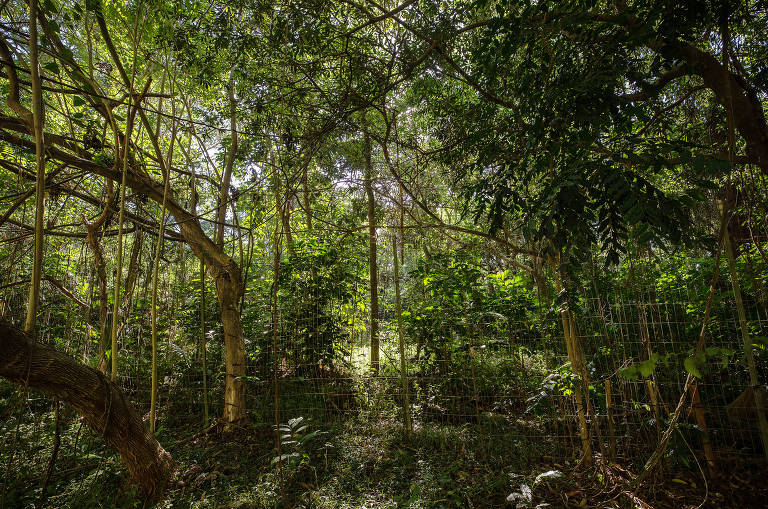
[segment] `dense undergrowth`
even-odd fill
[[[177,474],[170,488],[156,507],[238,509],[286,507],[308,508],[423,507],[645,507],[696,507],[702,502],[703,480],[689,449],[682,462],[674,447],[663,475],[631,490],[630,483],[644,454],[605,462],[598,453],[595,468],[581,468],[573,440],[557,434],[557,429],[531,411],[504,414],[486,410],[461,422],[416,407],[414,429],[409,434],[403,429],[398,405],[392,403],[389,383],[384,382],[365,411],[339,415],[331,422],[323,412],[311,416],[281,414],[281,455],[277,454],[274,416],[251,412],[251,422],[226,433],[216,426],[203,429],[199,413],[190,413],[184,398],[169,398],[161,410],[157,436],[177,462]],[[41,489],[51,452],[55,421],[50,400],[31,391],[28,396],[5,383],[0,386],[3,412],[1,426],[4,507],[126,508],[143,506],[118,459],[65,405],[60,410],[61,449],[45,494]],[[756,507],[768,494],[755,477],[759,469],[740,458],[723,458],[726,474],[709,482],[705,489],[707,507]],[[287,407],[299,407],[309,401],[298,392],[284,394]]]
[[[281,507],[529,507],[646,507],[696,507],[704,500],[711,507],[757,507],[768,496],[761,484],[755,452],[759,439],[749,416],[733,415],[728,406],[744,388],[745,375],[727,282],[720,282],[707,331],[710,342],[701,359],[691,356],[713,263],[708,256],[669,259],[591,275],[595,292],[614,296],[604,305],[584,285],[573,301],[587,354],[590,431],[595,465],[581,462],[577,410],[572,396],[578,382],[562,347],[555,306],[535,293],[533,282],[506,271],[490,271],[460,251],[419,264],[407,274],[403,319],[407,342],[409,408],[414,422],[412,433],[403,429],[404,397],[391,310],[384,308],[382,362],[376,377],[366,370],[369,345],[346,337],[344,327],[355,332],[348,294],[341,301],[287,277],[293,294],[284,296],[283,310],[294,318],[279,323],[280,358],[272,357],[270,316],[257,308],[246,308],[246,323],[257,332],[248,338],[248,423],[227,432],[203,424],[203,388],[198,323],[199,295],[192,292],[178,309],[179,326],[160,347],[161,390],[156,436],[177,462],[177,474],[158,507],[262,508]],[[64,404],[59,412],[61,444],[54,468],[43,492],[55,431],[54,405],[50,398],[3,383],[0,387],[0,462],[4,507],[135,507],[143,505],[115,454]],[[639,486],[630,486],[669,424],[670,408],[679,396],[681,375],[695,371],[722,472],[703,479],[703,432],[689,409],[672,437],[659,473]],[[122,355],[126,371],[119,383],[147,420],[149,345],[141,341],[141,316],[129,325],[136,335]],[[220,416],[223,386],[221,341],[210,341],[207,347],[210,416]],[[755,289],[749,317],[755,339],[754,354],[758,369],[766,367],[765,326]],[[46,329],[49,340],[63,350],[78,352],[66,326],[54,324]],[[307,298],[325,311],[289,314],[295,302]],[[215,322],[207,332],[212,340],[220,338],[221,329]],[[280,415],[275,415],[274,380],[278,381]],[[613,384],[611,415],[606,380]],[[280,425],[280,453],[277,449],[276,417]]]

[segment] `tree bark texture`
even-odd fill
[[[132,479],[138,486],[141,494],[148,499],[157,499],[163,492],[174,471],[173,460],[152,435],[119,387],[97,370],[79,363],[63,353],[34,343],[21,331],[0,320],[0,376],[58,398],[71,405],[94,431],[103,437],[110,446],[118,452]]]
[[[241,286],[241,273],[236,263],[232,260],[229,270],[224,270],[215,275],[216,288],[218,299],[221,309],[221,318],[224,332],[226,377],[225,382],[225,399],[223,417],[226,424],[235,423],[246,418],[245,378],[246,374],[245,349],[241,319],[238,306],[242,291]]]

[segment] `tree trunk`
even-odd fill
[[[125,294],[123,297],[123,306],[130,308],[130,302],[135,288],[139,273],[138,266],[139,255],[141,254],[143,239],[143,232],[136,223],[135,228],[134,240],[131,251],[128,268],[128,272],[124,289]]]
[[[742,297],[738,275],[736,268],[736,256],[733,249],[733,245],[730,238],[730,234],[727,231],[724,237],[724,247],[727,257],[730,271],[732,288],[737,308],[740,328],[744,345],[744,357],[748,370],[750,381],[750,386],[754,388],[759,387],[759,378],[753,351],[753,344],[749,329]],[[768,422],[762,404],[762,398],[755,396],[755,406],[758,417],[758,421],[764,456],[768,461]],[[725,208],[723,208],[725,214]]]
[[[156,409],[158,386],[157,360],[158,354],[157,307],[159,261],[161,256],[163,245],[163,236],[165,223],[166,203],[167,193],[170,180],[169,175],[165,175],[165,185],[164,198],[161,209],[161,219],[155,249],[152,272],[151,318],[151,347],[152,351],[151,366],[150,416],[150,432],[154,434],[155,432]]]
[[[313,229],[311,204],[308,180],[308,170],[309,161],[307,161],[304,166],[302,174],[302,184],[305,216],[306,226],[308,235],[311,237]],[[308,153],[307,157],[311,159],[311,153]]]
[[[587,374],[584,363],[584,356],[571,310],[567,303],[560,310],[561,322],[563,327],[565,344],[572,371],[578,378],[573,390],[579,426],[579,436],[582,446],[582,456],[581,463],[590,467],[593,461],[593,456],[586,414],[589,408],[589,384],[587,378]],[[564,284],[553,259],[550,259],[555,279],[556,287],[558,294],[564,289]]]
[[[281,218],[287,246],[289,252],[292,256],[296,256],[291,226],[291,192],[287,181],[286,181],[284,198],[283,202]]]
[[[102,373],[106,373],[107,368],[106,357],[106,326],[108,314],[108,302],[107,285],[106,266],[101,248],[96,235],[96,231],[90,225],[86,224],[87,232],[87,240],[94,254],[94,263],[97,269],[97,275],[99,292],[100,310],[99,308],[100,330],[98,345],[97,364],[99,369]]]
[[[33,128],[35,140],[36,166],[35,235],[33,261],[32,278],[29,294],[29,299],[25,327],[25,332],[30,333],[34,332],[39,298],[39,291],[41,278],[44,242],[44,230],[45,174],[44,125],[43,104],[41,82],[40,78],[37,39],[37,13],[38,5],[37,0],[31,0],[30,5],[29,42],[30,50],[30,64],[32,88],[33,120]]]
[[[567,307],[561,314],[565,336],[565,340],[572,371],[577,375],[578,379],[574,385],[574,395],[579,425],[579,436],[582,446],[582,463],[587,466],[591,466],[593,462],[593,456],[586,414],[589,408],[589,383],[587,379],[587,373],[584,364],[583,354],[571,311]]]
[[[241,273],[236,263],[232,261],[228,269],[222,270],[215,275],[216,289],[221,311],[221,318],[224,332],[226,377],[225,384],[225,400],[223,416],[224,420],[228,425],[246,419],[245,382],[246,369],[245,358],[245,348],[241,320],[238,305],[241,294]]]
[[[288,251],[291,256],[296,256],[290,225],[290,195],[289,188],[286,181],[285,195],[281,192],[282,184],[280,177],[280,170],[277,165],[278,161],[274,150],[270,153],[273,175],[273,183],[276,213],[279,215],[286,241],[285,243]]]
[[[207,382],[207,350],[205,324],[205,294],[206,290],[205,279],[206,275],[204,265],[201,260],[200,265],[200,337],[201,345],[202,367],[203,399],[203,406],[204,410],[203,421],[203,426],[207,426],[209,421],[208,389]]]
[[[227,203],[229,199],[229,191],[234,161],[238,146],[238,137],[236,117],[236,106],[234,94],[234,80],[230,78],[228,89],[228,94],[230,106],[230,125],[231,143],[228,151],[222,176],[222,180],[220,187],[219,204],[218,202],[215,230],[215,241],[217,245],[223,246],[224,238]]]
[[[379,370],[379,362],[380,346],[378,332],[378,318],[379,314],[378,303],[377,245],[377,239],[375,211],[375,200],[372,182],[371,145],[370,138],[367,131],[364,136],[365,172],[364,185],[368,203],[369,242],[370,306],[370,344],[371,368],[376,375]]]
[[[393,232],[392,239],[395,292],[395,313],[397,320],[397,328],[398,342],[400,361],[401,380],[403,395],[404,427],[407,433],[412,433],[412,427],[408,376],[403,333],[402,314],[399,267],[397,234]]]
[[[117,379],[118,365],[118,333],[120,322],[119,318],[120,314],[120,288],[122,276],[123,232],[125,209],[126,177],[128,172],[127,157],[130,140],[132,123],[130,113],[131,104],[129,99],[128,105],[129,113],[129,120],[126,135],[124,141],[123,163],[121,184],[120,188],[119,217],[117,225],[117,245],[116,268],[114,282],[111,329],[110,334],[110,348],[111,366],[110,377],[113,382]]]
[[[88,223],[83,219],[87,234],[87,241],[94,255],[94,263],[96,267],[99,292],[100,311],[99,309],[100,327],[97,364],[99,370],[103,373],[107,372],[106,351],[106,326],[108,314],[108,304],[107,281],[106,265],[100,243],[97,235],[97,231],[108,220],[111,215],[111,208],[115,194],[113,191],[112,181],[107,179],[106,194],[106,199],[104,207],[101,213],[93,223]]]
[[[158,337],[157,328],[157,310],[158,276],[159,262],[163,248],[167,199],[170,186],[170,175],[168,171],[163,174],[164,182],[163,198],[161,208],[161,215],[152,272],[151,322],[152,344],[151,377],[150,427],[150,433],[155,434],[156,410],[158,387],[157,356]],[[173,150],[176,138],[176,124],[174,120],[172,127],[171,140],[168,155],[168,167],[170,168],[172,164],[172,160]],[[175,105],[172,109],[172,114],[175,118]],[[160,123],[158,118],[158,131]]]
[[[33,343],[30,338],[4,321],[0,321],[0,376],[58,398],[71,405],[99,435],[103,436],[107,443],[118,452],[132,479],[138,486],[142,495],[151,500],[160,497],[174,471],[172,458],[153,437],[118,386],[111,382],[99,371],[77,362],[65,354]]]

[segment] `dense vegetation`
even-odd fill
[[[760,0],[510,1],[126,0],[7,0],[0,2],[0,378],[0,507],[547,507],[763,507],[768,497],[762,473],[768,459],[768,123],[768,5]]]

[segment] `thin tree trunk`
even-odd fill
[[[242,282],[242,290],[239,308],[241,315],[243,306],[245,294],[247,290],[248,273],[249,263],[245,256],[245,250],[243,244],[243,229],[241,226],[239,216],[237,212],[236,201],[232,200],[231,205],[231,209],[233,216],[233,221],[237,234],[237,246],[239,257],[239,266],[244,268],[245,272]],[[233,258],[234,256],[235,246],[233,246]],[[233,244],[235,243],[235,239],[233,237]]]
[[[736,267],[735,255],[729,233],[726,232],[725,239],[725,246],[731,278],[732,287],[736,303],[741,331],[744,344],[744,355],[749,374],[751,387],[756,387],[760,384],[753,352],[753,345],[748,325],[737,272]],[[763,405],[763,398],[760,397],[758,391],[754,391],[755,395],[754,399],[756,414],[757,412],[760,434],[765,458],[768,459],[768,422]]]
[[[30,48],[30,62],[32,89],[33,122],[36,162],[35,237],[33,261],[32,279],[29,294],[29,299],[25,325],[25,331],[30,334],[34,332],[39,299],[39,293],[42,270],[42,266],[44,243],[44,223],[45,171],[44,122],[44,117],[41,82],[39,71],[39,60],[37,38],[37,16],[38,4],[37,0],[30,0],[29,44]]]
[[[136,69],[137,45],[138,31],[140,16],[136,16],[133,32],[133,63],[132,74],[130,79],[120,63],[101,11],[97,10],[95,14],[104,40],[120,71],[128,92],[126,132],[122,138],[121,156],[122,160],[121,190],[118,225],[118,250],[116,262],[116,275],[114,283],[113,308],[111,331],[111,380],[116,380],[118,367],[118,354],[117,335],[119,326],[120,290],[122,275],[123,228],[125,213],[125,194],[128,180],[130,151],[130,143],[135,116],[141,110],[137,106],[148,89],[151,79],[146,81],[144,89],[138,98],[134,97],[134,82]],[[115,132],[115,151],[118,150],[120,138],[119,133],[112,114],[110,108],[105,108],[106,112]],[[115,161],[117,165],[119,160],[116,153]]]
[[[125,294],[123,298],[123,305],[130,307],[128,305],[134,292],[139,273],[138,268],[138,262],[142,247],[143,241],[143,231],[136,226],[133,243],[129,260],[128,272],[125,284]]]
[[[369,269],[370,291],[370,345],[371,367],[374,374],[378,374],[379,370],[380,346],[378,330],[379,309],[378,302],[377,244],[377,237],[375,211],[375,200],[372,181],[371,146],[370,137],[366,130],[364,137],[365,171],[364,186],[367,197],[367,210],[369,230]]]
[[[287,181],[286,180],[285,191],[285,196],[283,201],[282,214],[283,227],[285,234],[286,242],[290,253],[295,256],[295,251],[291,226],[290,220],[291,218],[291,192]]]
[[[215,241],[217,245],[223,247],[227,204],[229,197],[229,190],[234,162],[238,146],[238,139],[236,113],[236,106],[234,94],[234,80],[230,78],[228,89],[230,108],[230,129],[231,143],[228,151],[224,169],[220,186],[220,192],[215,229],[216,232]]]
[[[582,460],[586,466],[592,465],[592,449],[586,417],[586,406],[583,399],[584,393],[583,388],[588,387],[582,352],[575,325],[571,311],[566,307],[560,311],[566,347],[572,371],[579,379],[574,385],[574,397],[576,405],[579,428],[579,435],[582,447]],[[553,260],[551,260],[558,294],[562,291],[563,284]],[[589,397],[588,391],[585,397]]]
[[[153,264],[152,279],[151,310],[151,383],[150,406],[150,432],[154,434],[155,430],[156,409],[156,405],[158,385],[157,360],[158,346],[157,317],[158,271],[163,242],[162,239],[162,233],[165,216],[165,208],[163,207],[161,217],[161,225],[160,232],[157,239]]]
[[[278,370],[280,363],[280,358],[278,354],[278,301],[280,262],[280,234],[281,222],[276,217],[273,239],[272,267],[273,279],[271,287],[270,306],[272,333],[272,365],[274,416],[274,425],[276,432],[276,445],[281,495],[284,506],[288,506],[286,499],[283,465],[282,444],[282,434],[280,430],[280,398]],[[277,205],[279,206],[279,193],[277,193],[278,201]]]
[[[609,461],[616,461],[616,443],[613,416],[613,411],[611,391],[611,382],[609,377],[605,381],[605,389],[606,411],[609,436]]]
[[[155,429],[156,405],[158,385],[157,362],[157,347],[158,343],[157,320],[158,268],[159,270],[159,262],[162,250],[165,221],[166,201],[162,202],[160,226],[156,242],[152,274],[151,317],[151,347],[152,351],[151,368],[151,386],[150,409],[150,430],[154,435]],[[165,175],[165,189],[164,193],[167,197],[170,179],[168,175]]]
[[[393,231],[392,239],[395,289],[395,312],[397,319],[398,344],[399,348],[401,379],[403,395],[404,427],[409,434],[412,430],[408,377],[403,332],[401,303],[400,284],[400,265],[398,257],[398,250],[397,233]]]
[[[306,226],[308,234],[311,235],[313,230],[312,215],[312,210],[310,200],[310,196],[308,180],[308,171],[309,161],[306,161],[302,174],[302,184],[305,216],[306,220]],[[311,153],[308,153],[307,157],[311,157]]]
[[[128,102],[129,116],[128,125],[124,139],[123,162],[121,186],[120,190],[119,217],[117,227],[118,232],[117,241],[118,250],[116,260],[116,268],[114,282],[112,318],[110,337],[111,335],[111,368],[110,377],[112,381],[116,381],[118,366],[118,337],[120,302],[120,290],[122,275],[123,233],[123,229],[125,210],[126,179],[128,171],[128,155],[132,125],[130,109],[131,109],[131,96],[129,96]]]
[[[277,164],[278,162],[273,149],[271,156],[273,176],[273,181],[275,204],[276,211],[281,222],[283,231],[286,239],[286,246],[288,251],[291,256],[295,256],[295,251],[290,224],[289,200],[290,196],[287,184],[284,196],[282,192],[282,183],[280,177],[280,172]]]
[[[707,423],[704,412],[704,408],[699,393],[697,380],[693,380],[690,386],[691,398],[691,405],[693,409],[698,426],[702,434],[702,446],[710,477],[714,478],[717,474],[714,451],[711,440]]]
[[[204,408],[204,414],[203,425],[207,427],[209,420],[209,408],[208,399],[207,376],[207,350],[205,324],[205,294],[206,290],[205,277],[205,267],[201,259],[200,264],[200,324],[200,335],[202,359],[203,404]]]
[[[60,352],[34,344],[29,337],[4,321],[0,321],[0,376],[14,382],[59,398],[73,407],[97,433],[103,437],[109,445],[117,451],[143,496],[152,499],[160,497],[173,473],[174,467],[171,457],[154,438],[120,389],[97,370],[81,364]]]
[[[204,416],[203,414],[203,426],[207,428],[209,421],[209,408],[207,378],[207,349],[206,326],[206,314],[205,310],[206,302],[206,277],[205,264],[201,256],[199,265],[200,287],[200,303],[199,308],[200,330],[200,343],[202,363],[203,403]],[[190,209],[193,216],[197,216],[197,203],[198,197],[196,176],[189,155],[189,144],[187,151],[183,151],[183,146],[180,145],[186,158],[188,167],[192,173],[192,186],[190,202]]]
[[[159,263],[163,245],[165,228],[167,199],[170,186],[170,175],[168,171],[163,174],[164,180],[163,200],[161,206],[161,215],[155,252],[153,265],[152,280],[151,325],[152,344],[151,377],[150,426],[150,432],[154,434],[155,430],[156,408],[158,387],[157,356],[158,335],[157,330],[157,310],[158,276]],[[168,161],[167,168],[172,168],[174,146],[176,138],[176,123],[174,122],[172,130],[167,160]],[[172,118],[175,118],[175,102],[172,108]],[[158,126],[161,120],[158,117]]]
[[[108,306],[108,298],[106,265],[100,243],[97,234],[98,229],[102,227],[111,215],[111,207],[114,200],[113,184],[111,180],[106,179],[106,201],[103,210],[93,223],[87,223],[83,216],[83,221],[86,229],[87,241],[94,255],[94,264],[96,267],[100,306],[99,314],[100,324],[100,332],[99,336],[97,364],[98,368],[102,373],[106,373],[107,369],[106,355]]]

